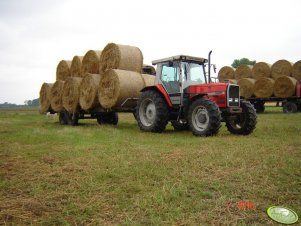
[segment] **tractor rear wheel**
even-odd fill
[[[248,101],[241,100],[240,105],[242,109],[242,113],[233,114],[229,114],[225,116],[226,128],[227,126],[228,131],[229,131],[234,134],[245,135],[252,133],[256,126],[257,120],[256,111],[252,104]]]
[[[193,134],[197,136],[211,136],[217,134],[219,130],[221,123],[221,117],[219,109],[215,102],[209,99],[196,99],[191,105],[188,112],[188,123]]]
[[[97,122],[100,124],[106,124],[117,125],[118,123],[119,118],[118,117],[118,113],[116,112],[105,112],[107,113],[102,113],[97,116]]]
[[[142,92],[142,93],[138,100],[136,110],[136,117],[135,117],[138,123],[139,128],[143,131],[161,133],[165,128],[168,122],[169,118],[169,107],[164,99],[161,94],[154,90],[148,90],[144,92]]]

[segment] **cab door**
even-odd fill
[[[161,70],[161,77],[160,79],[164,87],[169,95],[171,102],[173,105],[174,106],[180,105],[181,101],[180,84],[180,78],[179,74],[180,74],[179,68],[179,64],[177,63],[173,63],[173,65],[166,63],[167,64],[162,64]]]

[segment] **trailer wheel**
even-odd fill
[[[156,91],[152,90],[143,91],[138,100],[136,108],[136,117],[135,117],[138,123],[140,130],[148,132],[154,132],[161,133],[165,128],[168,122],[169,118],[169,108],[165,100],[162,96],[161,94]]]
[[[79,118],[79,114],[78,112],[72,113],[68,113],[67,111],[68,119],[68,124],[74,126],[78,125]]]
[[[257,120],[256,111],[252,104],[250,102],[241,100],[240,104],[242,109],[242,113],[230,114],[226,115],[225,118],[226,126],[228,130],[229,131],[234,134],[245,135],[252,133],[256,126]]]
[[[59,114],[59,123],[62,125],[67,125],[68,123],[68,112],[67,111],[63,109]]]
[[[263,113],[265,110],[264,102],[256,102],[253,104],[255,109],[256,109],[256,113]]]
[[[296,113],[298,111],[298,107],[296,103],[292,102],[286,102],[283,106],[283,112],[286,113]]]
[[[118,124],[119,116],[118,118],[118,113],[116,112],[107,112],[103,113],[100,113],[97,117],[97,122],[100,124],[107,124],[116,125]]]
[[[172,127],[173,125],[174,130],[182,131],[183,130],[187,130],[189,129],[189,125],[187,121],[181,121],[183,120],[176,121],[178,120],[173,120],[172,122],[171,120]]]
[[[221,125],[221,115],[218,107],[215,102],[209,99],[196,99],[191,105],[188,112],[188,123],[193,134],[197,136],[211,136],[217,134]]]

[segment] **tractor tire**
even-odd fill
[[[119,120],[118,113],[116,112],[105,112],[107,113],[102,113],[97,116],[97,122],[102,125],[102,124],[106,124],[117,125]]]
[[[188,123],[192,132],[195,136],[212,136],[217,134],[221,125],[221,115],[218,107],[215,102],[209,99],[198,99],[193,102],[189,108],[188,115]]]
[[[67,113],[68,117],[68,124],[73,126],[77,126],[78,125],[79,117],[79,113],[75,112],[76,113]]]
[[[286,102],[283,106],[283,112],[286,113],[296,113],[298,111],[298,107],[296,103],[292,102]]]
[[[62,125],[67,125],[69,120],[68,119],[69,115],[68,117],[68,113],[67,111],[63,109],[59,114],[59,123]]]
[[[262,113],[266,110],[265,109],[264,103],[258,102],[259,103],[255,103],[253,104],[255,109],[256,109],[256,113]]]
[[[229,132],[233,134],[244,135],[248,135],[253,132],[253,131],[256,127],[257,119],[256,111],[252,104],[248,101],[241,100],[240,105],[242,109],[242,113],[230,114],[226,115],[225,118],[226,126]]]
[[[171,120],[172,127],[173,125],[174,130],[181,131],[185,130],[189,130],[189,125],[187,121],[181,121],[183,120],[177,121],[178,120],[173,120],[172,122]]]
[[[148,132],[154,132],[159,133],[163,132],[168,122],[169,118],[169,107],[161,94],[154,90],[147,90],[141,94],[138,100],[136,110],[136,117],[135,117],[138,123],[140,130]]]

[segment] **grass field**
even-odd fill
[[[120,114],[118,126],[100,126],[93,120],[82,120],[78,127],[62,126],[57,122],[38,114],[36,110],[0,110],[0,225],[188,225],[279,225],[268,218],[266,214],[267,208],[273,205],[282,205],[293,208],[301,217],[301,114],[283,114],[280,108],[268,107],[266,112],[258,116],[257,129],[250,136],[238,136],[230,134],[223,125],[217,136],[205,138],[194,137],[189,131],[180,132],[174,131],[170,125],[163,134],[142,133],[131,114]]]

